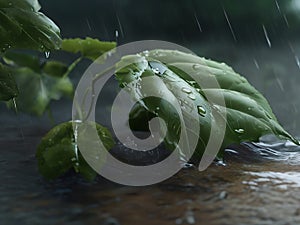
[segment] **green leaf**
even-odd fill
[[[224,140],[218,156],[222,157],[223,149],[234,143],[238,143],[246,141],[257,141],[262,136],[268,134],[276,134],[279,138],[288,139],[298,144],[300,143],[286,132],[278,122],[267,101],[255,88],[248,83],[246,79],[233,71],[232,68],[224,64],[205,59],[194,55],[177,51],[165,50],[154,50],[149,52],[136,55],[124,56],[118,66],[120,68],[116,75],[122,87],[126,87],[131,81],[141,88],[127,88],[133,97],[143,95],[148,92],[145,88],[151,88],[153,92],[172,93],[164,96],[164,99],[159,99],[152,97],[146,97],[134,107],[130,114],[129,122],[131,127],[139,130],[143,130],[151,117],[156,116],[161,117],[166,123],[168,130],[165,140],[165,144],[169,149],[174,149],[179,139],[181,127],[179,118],[174,107],[174,96],[180,103],[183,114],[189,117],[191,110],[197,110],[198,113],[197,118],[192,117],[188,118],[191,123],[200,121],[200,131],[196,154],[201,157],[206,146],[209,138],[213,121],[217,121],[216,114],[223,115],[219,112],[224,112],[226,116],[226,128],[217,123],[217,130],[226,129]],[[208,102],[207,96],[214,97],[224,97],[226,108],[217,104],[214,100]],[[151,85],[144,88],[141,84],[144,78],[150,76],[159,77],[160,79],[154,79]],[[219,88],[209,86],[209,82],[212,76],[219,82]],[[200,77],[201,83],[199,86],[192,77]],[[123,68],[124,62],[134,62]]]
[[[3,101],[7,101],[14,98],[18,96],[18,89],[15,81],[10,70],[6,67],[0,63],[0,100]]]
[[[13,48],[28,49],[43,51],[49,51],[53,49],[59,49],[61,44],[60,31],[56,24],[47,17],[42,13],[37,11],[41,8],[40,7],[37,0],[31,0],[1,0],[0,5],[0,51],[4,52],[9,49]]]
[[[37,72],[41,71],[40,70],[40,62],[39,58],[35,55],[25,53],[21,52],[9,51],[4,54],[3,59],[5,63],[11,66],[18,67],[28,67],[33,70]]]
[[[43,66],[43,72],[49,75],[56,77],[63,77],[68,70],[68,66],[65,64],[58,61],[47,61]]]
[[[73,92],[73,85],[68,77],[61,78],[52,76],[45,73],[37,73],[29,68],[23,67],[25,68],[20,68],[12,69],[12,74],[15,79],[20,91],[20,94],[16,101],[19,110],[28,113],[40,116],[42,115],[48,106],[51,100],[58,100],[64,96],[68,97],[72,96]]]
[[[85,39],[76,38],[74,39],[63,39],[61,47],[62,50],[72,53],[79,53],[83,56],[92,60],[95,60],[104,53],[107,52],[116,47],[116,43],[114,42],[106,42],[100,41],[97,39],[93,39],[88,37]]]
[[[80,153],[80,150],[78,153],[78,160],[76,157],[76,146],[73,129],[72,122],[66,122],[56,126],[47,133],[43,138],[38,146],[37,150],[36,155],[38,162],[38,166],[39,170],[44,177],[49,179],[53,179],[58,177],[64,174],[68,171],[72,169],[81,174],[84,178],[88,180],[92,180],[96,177],[96,173],[87,163]],[[114,141],[110,133],[107,129],[100,125],[96,123],[96,127],[98,134],[106,149],[111,149],[114,145]]]
[[[0,3],[0,8],[17,8],[26,10],[30,11],[34,11],[36,12],[40,10],[40,3],[39,5],[38,0],[1,0]]]

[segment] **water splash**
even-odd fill
[[[272,45],[269,37],[266,29],[264,25],[262,25],[263,30],[265,38],[270,49],[272,46]]]
[[[242,182],[251,186],[257,186],[262,184],[272,182],[275,187],[286,190],[289,187],[293,187],[297,188],[300,187],[300,173],[298,172],[280,172],[268,171],[265,171],[261,172],[244,172],[254,177],[254,179],[250,181],[246,181]]]
[[[252,162],[259,161],[275,161],[282,162],[289,165],[300,165],[300,146],[295,144],[288,140],[280,140],[273,135],[268,135],[261,137],[259,142],[244,142],[239,145],[230,147],[224,151],[231,157],[228,158],[236,158],[240,161]]]
[[[223,7],[223,12],[229,27],[232,35],[235,42],[237,42],[237,39],[231,24],[226,11]]]

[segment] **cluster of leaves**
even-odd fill
[[[274,134],[282,138],[289,139],[298,144],[298,142],[280,126],[266,99],[242,77],[225,64],[204,59],[197,56],[176,51],[166,50],[154,50],[152,51],[124,57],[119,64],[127,60],[135,62],[119,70],[116,75],[122,87],[126,87],[132,83],[138,84],[146,77],[158,77],[160,82],[154,82],[151,86],[152,91],[170,93],[165,99],[147,97],[135,105],[129,116],[129,121],[131,128],[137,130],[148,131],[148,121],[152,118],[158,116],[164,119],[168,129],[165,141],[166,147],[172,150],[177,144],[180,136],[181,128],[180,118],[170,103],[176,98],[180,101],[183,114],[189,117],[189,121],[200,123],[200,133],[196,151],[201,158],[211,132],[211,127],[213,123],[219,130],[225,129],[226,133],[218,156],[222,158],[222,150],[230,144],[246,141],[257,141],[260,136],[267,134]],[[52,21],[39,11],[40,7],[37,0],[0,0],[0,46],[1,50],[0,75],[0,100],[7,101],[13,100],[21,111],[36,115],[42,115],[48,107],[51,100],[57,100],[64,96],[73,96],[73,86],[68,76],[72,70],[83,57],[94,60],[104,53],[115,47],[115,42],[102,42],[96,39],[61,39],[59,29]],[[36,154],[40,172],[49,179],[53,179],[73,169],[89,180],[95,179],[96,172],[88,165],[78,150],[73,128],[73,122],[65,122],[55,127],[42,139]],[[41,60],[36,51],[46,52],[47,57],[50,51],[60,51],[60,50],[80,55],[70,66],[55,60]],[[98,134],[107,149],[113,148],[114,143],[113,138],[107,129],[96,123]],[[225,98],[226,107],[207,99],[208,94],[216,97],[221,96]],[[148,91],[142,88],[127,88],[133,97]],[[223,115],[223,111],[226,115],[226,126],[222,127],[214,116],[218,114]],[[219,84],[219,88],[207,86],[211,77],[217,80]],[[199,75],[202,82],[201,86],[192,78]],[[190,115],[191,110],[197,110],[197,117]],[[168,99],[169,95],[175,98]]]
[[[81,174],[86,180],[92,180],[96,177],[97,173],[93,170],[85,160],[80,152],[77,148],[76,141],[74,136],[73,123],[71,122],[65,122],[55,127],[44,136],[41,142],[38,147],[36,156],[38,160],[38,164],[39,170],[45,177],[49,179],[53,179],[65,174],[67,172],[72,169],[76,172]],[[96,124],[96,129],[101,140],[103,142],[106,149],[111,149],[115,144],[112,137],[110,133],[107,129],[100,125]]]
[[[222,145],[219,151],[218,157],[222,158],[223,150],[231,144],[247,141],[258,141],[261,136],[268,134],[273,134],[283,139],[287,139],[299,144],[290,134],[286,132],[278,122],[267,101],[254,87],[249,84],[245,78],[234,72],[232,68],[223,63],[219,63],[211,60],[204,59],[194,55],[172,50],[160,50],[158,49],[124,57],[123,62],[134,62],[123,68],[121,67],[126,63],[120,62],[120,69],[116,74],[118,80],[123,86],[134,87],[138,86],[140,88],[131,88],[125,89],[131,92],[131,96],[147,96],[147,84],[145,87],[140,83],[146,77],[158,77],[161,79],[153,79],[153,83],[151,86],[153,93],[166,93],[163,100],[156,97],[146,97],[139,103],[135,105],[130,114],[130,125],[132,129],[148,131],[148,121],[157,116],[163,119],[168,129],[165,139],[165,144],[167,148],[174,149],[178,142],[181,130],[181,123],[180,118],[173,105],[173,99],[177,99],[180,102],[183,115],[187,117],[190,123],[200,123],[200,130],[198,143],[195,156],[201,157],[211,135],[219,135],[218,132],[222,130],[226,130]],[[226,127],[219,123],[217,117],[225,117]],[[212,77],[217,81],[218,86],[212,85],[211,81]],[[218,99],[224,98],[225,105],[220,105]],[[216,133],[211,134],[211,127],[214,123]],[[199,77],[201,85],[195,81],[194,77]],[[190,114],[192,110],[196,110],[197,114]],[[221,133],[219,138],[222,138]]]
[[[58,100],[62,97],[71,97],[74,91],[73,85],[68,76],[74,67],[84,58],[94,60],[104,53],[112,49],[117,45],[113,42],[104,42],[91,38],[81,39],[77,38],[73,39],[61,39],[60,30],[56,24],[50,19],[40,12],[40,6],[37,0],[0,0],[0,97],[0,101],[6,102],[9,107],[13,107],[17,105],[19,111],[34,115],[41,116],[48,108],[51,100]],[[95,176],[95,172],[89,167],[80,154],[74,162],[74,137],[71,123],[67,122],[59,125],[47,134],[39,146],[37,153],[40,171],[45,177],[52,178],[57,177],[73,167],[76,172],[81,173],[85,178],[90,180]],[[48,59],[50,51],[63,51],[76,55],[77,59],[69,65],[59,61]],[[106,137],[107,148],[111,147],[112,139],[108,132],[101,126],[97,124],[97,129],[101,138]],[[39,52],[44,52],[46,57],[41,60]]]

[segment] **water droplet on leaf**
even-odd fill
[[[202,106],[197,106],[198,114],[204,117],[206,113],[206,112],[205,108]]]
[[[245,132],[244,129],[240,128],[239,129],[235,129],[235,132],[241,134],[243,134]]]
[[[46,51],[45,54],[46,59],[48,59],[50,56],[50,52],[48,51]]]
[[[199,64],[195,64],[191,67],[195,70],[199,70],[201,67],[201,65]]]
[[[193,92],[188,88],[184,87],[181,89],[184,93],[185,93],[189,94]]]
[[[191,94],[188,95],[188,96],[191,100],[195,100],[196,98],[196,96],[195,95],[191,93]]]
[[[148,62],[150,67],[154,73],[160,75],[164,74],[167,69],[167,67],[162,64],[158,62],[152,61],[150,61]]]

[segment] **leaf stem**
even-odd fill
[[[68,69],[63,76],[63,78],[67,77],[73,70],[83,58],[83,56],[81,56],[75,60],[68,68]]]

